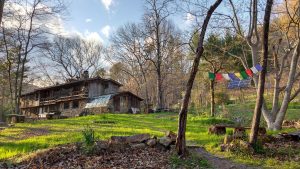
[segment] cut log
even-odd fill
[[[215,134],[220,135],[226,134],[226,127],[224,126],[214,125],[210,127],[208,132],[211,134]]]
[[[234,133],[233,134],[234,138],[241,138],[245,136],[246,134],[246,129],[243,127],[238,127],[234,128]]]
[[[293,141],[300,141],[300,129],[299,131],[288,133],[280,133],[279,135],[283,137],[285,139]]]

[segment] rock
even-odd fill
[[[112,136],[111,138],[111,142],[116,143],[140,143],[144,142],[149,139],[150,139],[150,134],[137,134],[139,135],[127,136]]]
[[[167,131],[166,134],[167,137],[171,138],[172,141],[176,142],[177,134],[175,134],[175,133],[171,131]]]
[[[246,148],[250,147],[250,144],[248,142],[241,140],[239,140],[239,144],[242,148]]]
[[[166,151],[171,147],[166,147],[158,142],[157,143],[155,146],[155,148],[161,151]]]
[[[295,123],[295,127],[296,129],[300,129],[300,121],[298,121]]]
[[[171,140],[172,139],[166,136],[159,138],[159,143],[166,147],[169,147],[173,141]]]
[[[221,135],[226,134],[226,128],[227,127],[214,125],[209,128],[209,132],[210,134],[214,134]]]
[[[251,143],[245,142],[247,141],[240,140],[239,143],[240,148],[252,154],[254,153],[254,149],[253,148],[250,144]]]
[[[137,134],[139,135],[135,135],[127,137],[127,142],[130,143],[141,143],[146,141],[150,139],[150,134]]]
[[[127,143],[127,137],[125,136],[111,136],[110,143]]]
[[[156,139],[149,139],[146,143],[148,146],[153,147],[156,145],[157,141]]]
[[[138,143],[130,145],[132,147],[130,148],[138,149],[142,149],[146,147],[146,144],[144,143]]]
[[[224,138],[224,144],[228,144],[232,142],[234,139],[235,138],[231,135],[226,135]]]
[[[227,149],[228,145],[226,144],[221,144],[220,147],[220,151],[222,152],[227,151]]]
[[[95,146],[99,149],[107,150],[109,148],[109,144],[105,141],[97,141],[95,144]]]

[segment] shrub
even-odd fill
[[[82,132],[84,144],[84,150],[87,154],[91,154],[94,148],[95,142],[96,141],[95,136],[95,132],[90,126],[86,126]]]
[[[219,105],[222,104],[229,104],[230,102],[229,95],[227,93],[219,92],[217,93],[215,93],[215,103]]]

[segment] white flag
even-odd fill
[[[223,78],[227,80],[231,80],[228,74],[222,74]]]
[[[258,71],[255,67],[251,67],[253,68],[250,68],[255,75],[256,73],[257,75]]]

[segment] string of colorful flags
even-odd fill
[[[262,69],[261,65],[259,64],[257,64],[251,68],[244,71],[243,71],[236,73],[215,73],[209,72],[209,79],[212,80],[217,80],[219,81],[224,79],[226,80],[237,81],[249,79],[249,77],[253,77],[254,74],[258,74]]]

